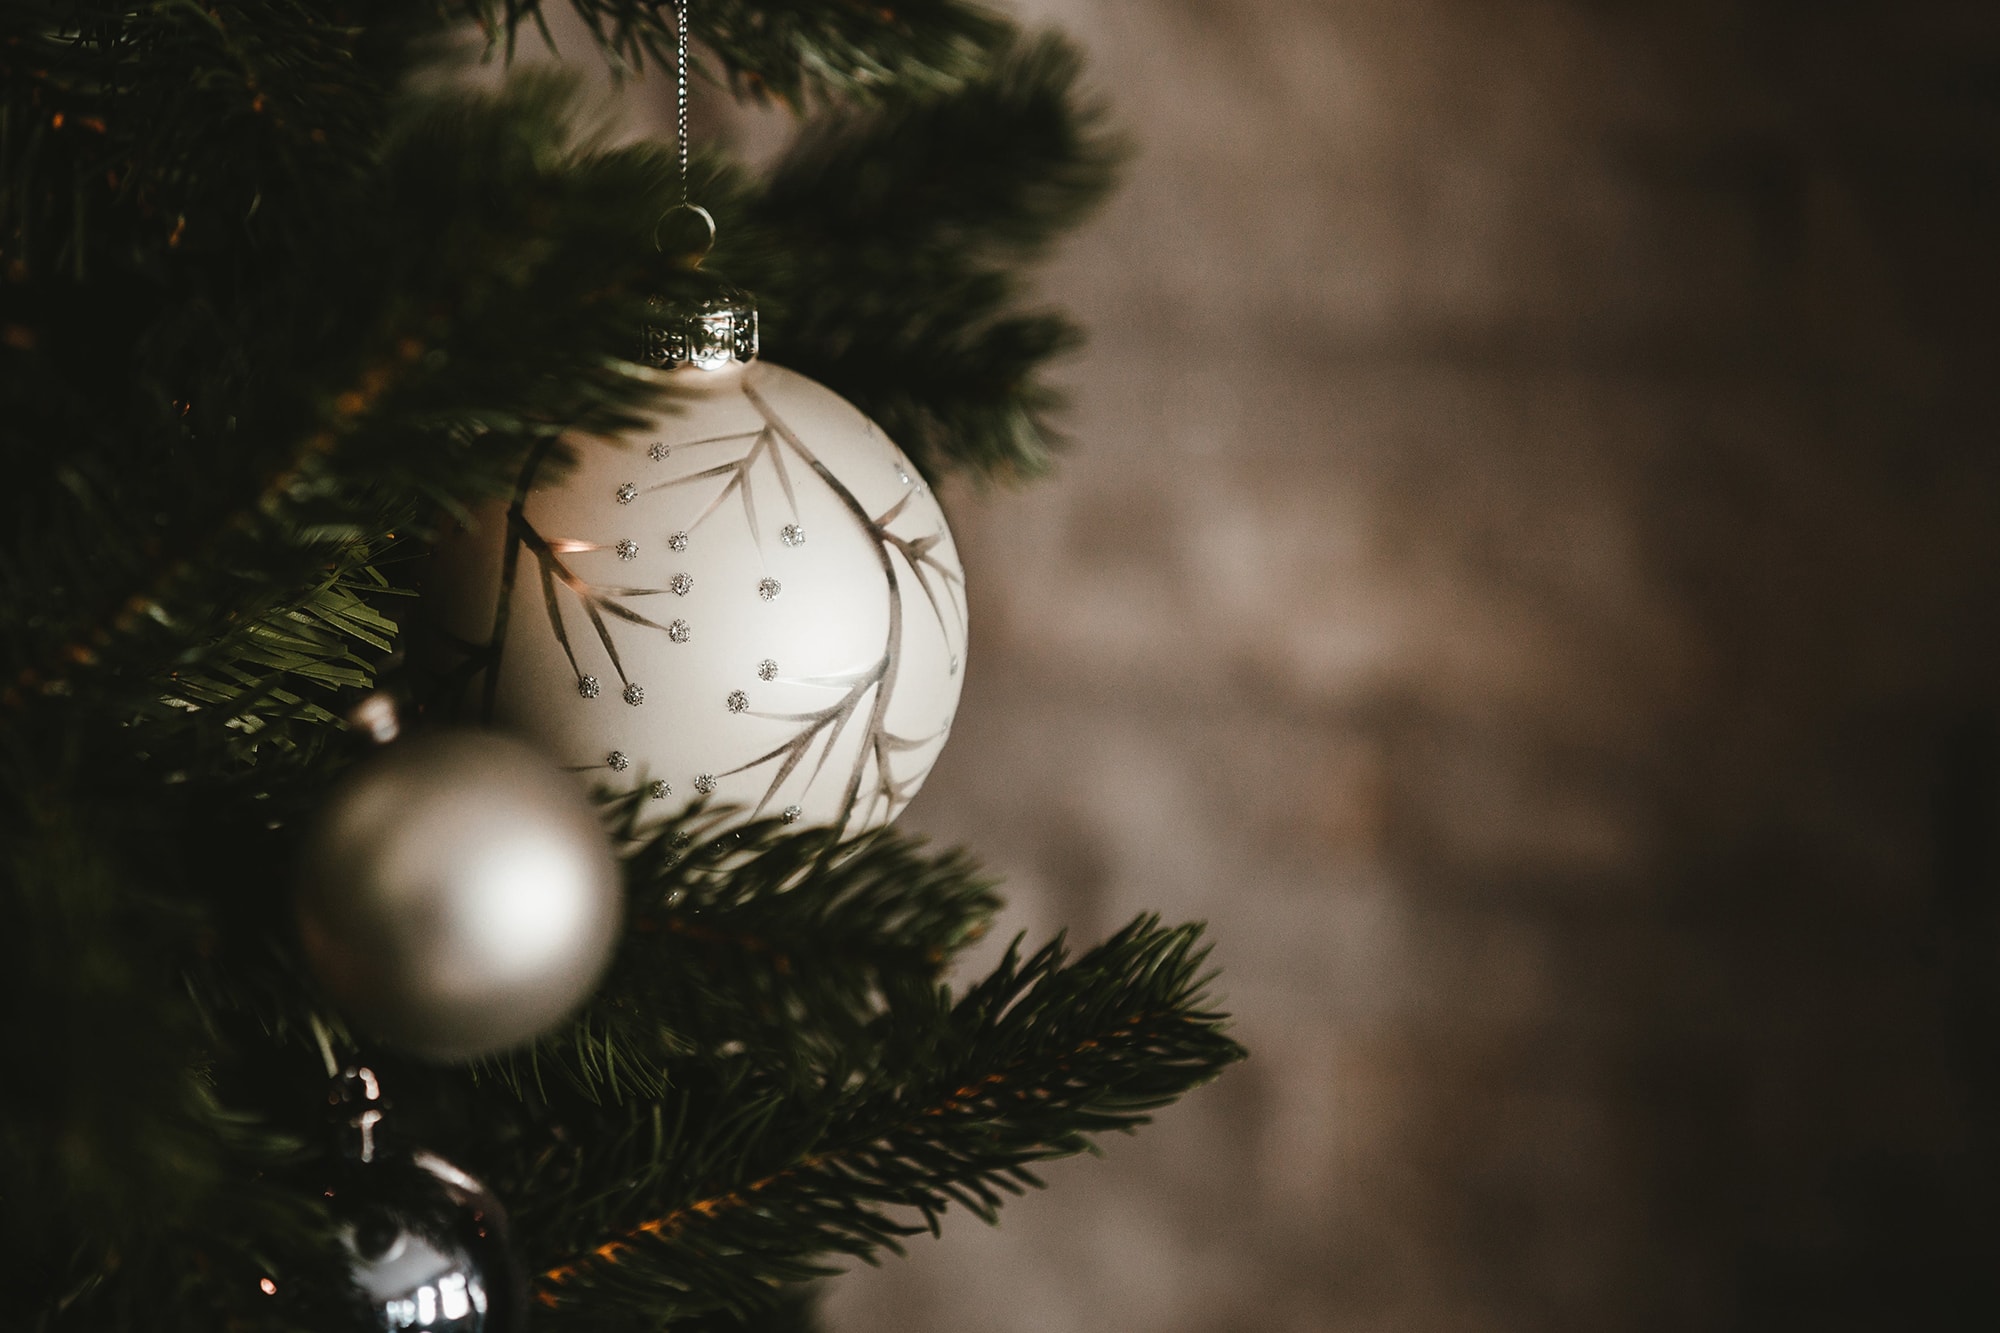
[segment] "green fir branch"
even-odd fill
[[[518,1093],[544,1088],[553,1073],[594,1103],[662,1097],[672,1085],[674,1062],[747,1064],[795,1083],[815,1080],[840,1067],[896,995],[928,996],[954,953],[984,934],[999,904],[992,885],[962,852],[929,853],[920,841],[884,829],[838,846],[828,831],[789,832],[774,819],[694,840],[720,814],[699,808],[651,833],[626,860],[628,921],[620,952],[598,994],[572,1031],[494,1063],[493,1071]],[[627,823],[643,811],[644,789],[622,804]]]
[[[888,1012],[869,1050],[810,1093],[763,1084],[746,1072],[718,1084],[712,1102],[684,1089],[667,1122],[652,1107],[629,1107],[626,1132],[569,1150],[591,1178],[619,1182],[582,1212],[534,1216],[525,1241],[530,1255],[561,1251],[537,1283],[545,1321],[553,1330],[629,1327],[713,1308],[750,1312],[768,1302],[773,1288],[823,1273],[827,1254],[870,1257],[916,1231],[933,1230],[954,1202],[990,1222],[1006,1197],[1038,1183],[1030,1164],[1087,1150],[1093,1135],[1146,1123],[1147,1113],[1206,1081],[1243,1054],[1207,1006],[1198,927],[1165,928],[1144,917],[1072,962],[1058,940],[1024,961],[1014,952],[958,1001]],[[595,1215],[610,1223],[586,1239],[579,1224]]]
[[[208,340],[234,350],[204,369],[219,407],[174,418],[168,440],[136,438],[178,466],[140,461],[124,442],[25,464],[22,516],[42,541],[13,542],[0,565],[0,604],[16,610],[10,672],[15,704],[59,682],[83,682],[145,712],[149,676],[215,674],[204,654],[232,641],[233,626],[281,613],[358,547],[379,542],[420,503],[457,509],[505,488],[527,442],[577,428],[602,433],[631,423],[660,387],[632,361],[645,298],[676,283],[650,245],[652,227],[673,191],[671,155],[644,147],[609,150],[576,130],[571,89],[560,79],[522,78],[497,95],[421,104],[383,144],[380,169],[364,183],[330,195],[316,248],[265,295],[211,322]],[[161,482],[151,494],[120,474],[125,464]],[[49,486],[34,475],[54,464]],[[32,378],[12,382],[32,395]]]
[[[911,0],[893,5],[803,0],[696,0],[689,8],[690,34],[709,50],[738,95],[779,101],[797,110],[828,100],[877,100],[950,91],[977,74],[992,50],[1004,44],[1011,26],[991,9],[962,0]],[[615,70],[636,75],[649,63],[673,71],[676,53],[672,5],[665,0],[570,0],[571,6]],[[529,24],[553,47],[543,10],[546,0],[466,0],[490,40],[511,59],[520,28]]]
[[[1053,422],[1063,398],[1042,376],[1047,363],[1080,343],[1079,331],[1059,314],[1022,310],[1022,269],[1089,214],[1107,194],[1126,149],[1099,105],[1080,92],[1081,59],[1072,45],[1045,34],[1001,52],[990,70],[951,93],[913,102],[834,114],[808,127],[759,190],[733,198],[722,188],[724,223],[714,263],[761,295],[767,346],[773,359],[830,384],[875,417],[927,472],[963,470],[985,478],[1029,478],[1047,470],[1062,439]]]

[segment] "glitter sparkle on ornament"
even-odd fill
[[[764,659],[758,664],[757,673],[759,679],[768,682],[773,681],[778,674],[779,668],[777,662],[771,659]]]
[[[615,772],[624,772],[629,766],[630,760],[622,750],[613,750],[608,754],[605,762],[610,769]]]
[[[747,710],[749,702],[746,692],[740,690],[736,690],[729,693],[725,701],[729,712],[734,713],[741,713]]]
[[[585,674],[578,677],[577,682],[577,690],[580,697],[587,700],[598,698],[602,690],[598,679],[592,675]]]
[[[621,560],[630,561],[636,559],[639,553],[639,548],[636,541],[628,538],[618,540],[615,549],[616,553]]]
[[[635,707],[643,704],[645,700],[645,691],[641,685],[635,682],[626,684],[622,694],[623,699],[627,704]]]
[[[638,489],[634,483],[628,481],[620,485],[615,493],[616,501],[622,505],[630,504],[636,499],[639,493]]]
[[[780,531],[780,539],[782,544],[787,547],[795,547],[805,544],[805,533],[803,527],[796,523],[783,525]]]
[[[672,642],[684,644],[688,642],[691,636],[691,631],[687,621],[680,619],[676,619],[671,621],[667,627],[667,635]]]
[[[760,581],[757,588],[759,596],[767,602],[776,600],[782,590],[782,585],[775,579],[767,577]]]
[[[693,581],[691,576],[683,572],[674,574],[669,582],[669,590],[676,595],[685,596],[692,591]]]
[[[687,550],[689,543],[689,535],[684,531],[675,531],[668,539],[668,547],[675,552],[681,552]]]

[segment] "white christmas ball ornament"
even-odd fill
[[[893,819],[922,784],[944,743],[960,696],[967,628],[962,566],[935,496],[900,450],[860,411],[810,378],[729,354],[670,358],[661,413],[620,440],[574,440],[577,464],[557,482],[543,481],[531,459],[506,517],[494,515],[444,560],[444,627],[488,656],[472,688],[487,722],[531,736],[573,770],[614,789],[644,788],[663,819],[698,797],[741,807],[741,818],[768,816],[855,833]]]

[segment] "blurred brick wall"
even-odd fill
[[[1097,81],[1143,146],[1126,191],[1049,273],[1044,289],[1093,327],[1093,347],[1070,366],[1077,448],[1053,484],[952,505],[974,592],[974,656],[955,740],[908,822],[974,848],[1007,877],[1012,927],[1096,938],[1139,910],[1210,921],[1227,1004],[1255,1058],[1106,1154],[1049,1170],[1050,1190],[832,1287],[833,1328],[984,1333],[1995,1327],[1991,979],[1997,497],[1992,427],[1996,24],[1980,6],[1522,3],[1517,0],[1043,0],[1027,8],[1088,44]]]

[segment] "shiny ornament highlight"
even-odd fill
[[[477,732],[449,732],[401,740],[366,761],[337,788],[306,843],[295,911],[305,955],[321,984],[360,1027],[395,1046],[439,1060],[466,1060],[530,1040],[563,1019],[594,990],[616,944],[622,910],[619,870],[598,817],[583,793],[544,757],[518,741]]]

